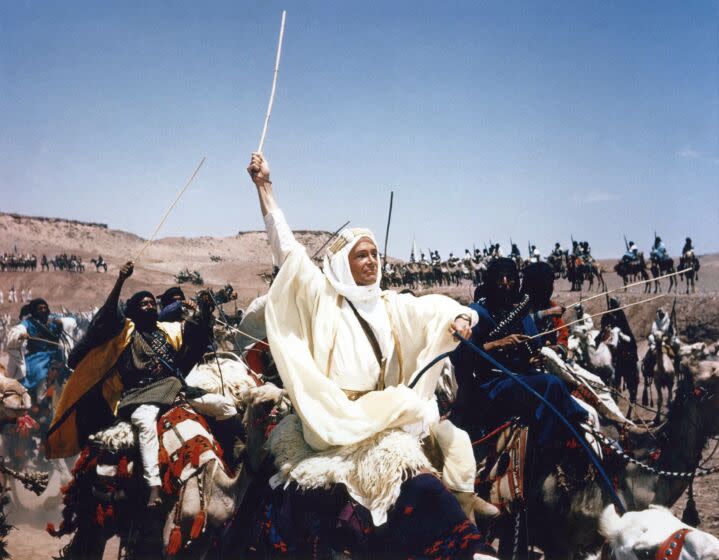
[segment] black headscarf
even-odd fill
[[[550,299],[553,292],[554,280],[554,273],[550,265],[545,262],[538,262],[527,265],[523,270],[522,289],[522,293],[529,295],[531,299],[533,307],[538,310],[548,308],[550,304]]]
[[[128,299],[125,305],[125,316],[137,324],[137,318],[142,316],[139,314],[141,313],[139,305],[142,300],[147,297],[155,299],[154,295],[148,291],[139,291]]]
[[[498,284],[502,277],[507,277],[514,282],[514,292],[512,295],[512,303],[517,301],[519,294],[519,274],[517,266],[513,259],[503,257],[492,260],[488,266],[485,276],[485,280],[482,293],[486,300],[488,307],[494,307],[498,300],[497,296],[499,295]]]
[[[38,316],[38,310],[39,306],[44,304],[48,309],[49,312],[49,306],[45,299],[39,298],[35,298],[28,303],[26,307],[28,308],[28,312],[36,319],[47,319],[47,317],[42,318]]]
[[[162,309],[175,301],[175,297],[179,295],[182,300],[186,298],[180,287],[174,286],[166,290],[159,298]]]

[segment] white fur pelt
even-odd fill
[[[110,427],[89,436],[90,441],[101,449],[114,454],[137,447],[136,435],[129,422],[121,421]]]
[[[417,438],[401,430],[387,430],[354,445],[343,447],[335,447],[322,451],[315,451],[305,442],[300,418],[293,414],[283,419],[271,433],[268,443],[283,482],[295,481],[302,489],[326,488],[334,484],[344,484],[351,496],[371,512],[374,523],[377,527],[386,521],[388,511],[398,498],[402,482],[424,470],[434,472],[430,463],[424,454]]]
[[[236,356],[228,352],[218,353],[217,360],[213,354],[206,355],[205,362],[194,367],[185,379],[188,385],[203,389],[210,393],[223,394],[223,382],[224,384],[224,394],[232,398],[238,411],[245,409],[251,390],[257,387],[255,379],[248,373],[247,366]]]
[[[684,524],[666,508],[652,505],[646,510],[635,512],[628,512],[621,516],[617,514],[613,506],[607,506],[600,519],[599,533],[606,539],[612,553],[612,557],[618,560],[634,560],[647,557],[654,558],[658,547],[675,532],[684,528],[692,529],[686,536],[679,560],[719,560],[719,539],[709,534]]]

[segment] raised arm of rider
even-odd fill
[[[274,198],[270,178],[270,171],[268,163],[261,154],[254,153],[247,169],[257,189],[270,246],[274,266],[280,267],[290,251],[297,243],[282,211],[277,204]]]
[[[81,360],[86,356],[89,351],[113,338],[122,330],[124,323],[119,307],[119,298],[124,282],[132,275],[134,267],[131,261],[121,267],[119,275],[113,288],[105,302],[93,318],[85,335],[72,350],[68,357],[68,365],[74,369]]]

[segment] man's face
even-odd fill
[[[176,302],[181,301],[183,300],[182,295],[178,294],[176,294],[172,297],[172,301],[173,303]]]
[[[44,303],[40,303],[42,304],[37,305],[35,311],[36,316],[41,322],[46,323],[49,318],[50,311],[48,305]]]
[[[363,238],[353,247],[349,254],[349,263],[351,272],[355,283],[359,286],[364,286],[373,285],[377,280],[379,261],[378,253],[376,245],[369,239]]]
[[[158,316],[156,302],[154,298],[147,296],[140,300],[138,305],[140,322],[144,325],[154,324],[157,320]]]

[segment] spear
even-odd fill
[[[391,191],[389,210],[386,231],[384,247],[383,266],[383,270],[386,265],[387,259],[388,238],[391,220],[393,204],[393,191]]]
[[[326,241],[315,253],[312,257],[312,259],[315,259],[320,252],[336,237],[336,235],[350,223],[350,221],[347,221],[334,232]]]
[[[626,235],[624,233],[624,236],[625,248],[628,253],[629,250],[629,245],[627,241]]]

